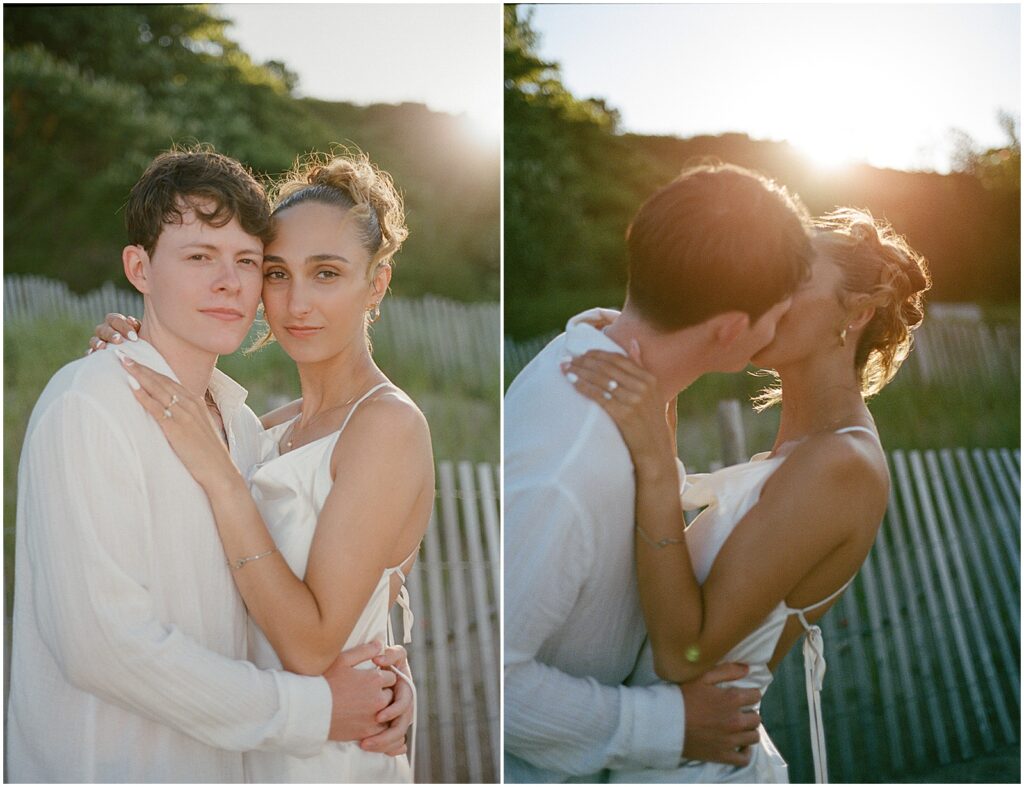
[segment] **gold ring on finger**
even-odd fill
[[[607,388],[608,392],[613,392],[619,387],[619,383],[614,379],[610,379],[607,384]]]

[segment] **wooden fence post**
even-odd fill
[[[743,428],[740,402],[736,399],[722,400],[718,404],[717,414],[722,447],[722,461],[725,466],[737,464],[748,459]]]

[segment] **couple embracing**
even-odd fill
[[[155,159],[131,191],[125,210],[129,241],[122,254],[125,275],[144,297],[141,323],[117,315],[97,330],[109,347],[58,370],[41,395],[29,422],[19,468],[12,666],[6,749],[9,779],[18,782],[408,782],[413,778],[406,735],[415,714],[415,691],[403,648],[394,644],[388,610],[401,603],[407,643],[411,613],[403,584],[431,515],[434,484],[429,432],[419,408],[372,362],[366,325],[379,318],[394,255],[406,237],[402,203],[389,177],[362,156],[311,157],[278,183],[272,206],[262,186],[236,161],[208,150],[168,152]],[[245,404],[246,391],[215,368],[218,355],[236,351],[253,324],[261,298],[270,332],[297,366],[303,397],[259,419]]]
[[[505,399],[505,776],[509,782],[785,782],[788,769],[759,721],[758,708],[776,665],[802,635],[816,781],[828,781],[819,691],[825,670],[824,644],[816,622],[848,586],[869,552],[886,507],[890,480],[877,430],[864,401],[890,380],[909,351],[929,280],[924,261],[902,239],[864,213],[844,208],[812,221],[797,199],[764,177],[737,166],[694,167],[647,199],[627,231],[629,285],[622,313],[598,309],[579,314],[515,379]],[[771,450],[715,473],[687,476],[676,453],[675,398],[707,372],[739,372],[751,362],[775,371],[778,385],[762,394],[760,405],[781,403],[780,429]],[[705,508],[687,528],[683,509]]]

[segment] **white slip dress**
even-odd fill
[[[694,572],[699,583],[705,581],[719,552],[736,525],[757,502],[764,485],[792,451],[794,444],[773,455],[767,452],[755,455],[749,462],[724,468],[713,473],[690,475],[681,497],[684,510],[691,510],[707,506],[687,529],[686,538]],[[745,663],[751,668],[745,677],[722,685],[760,689],[762,697],[774,678],[768,667],[789,616],[796,615],[806,633],[803,645],[805,676],[816,783],[827,783],[827,764],[820,695],[826,668],[821,630],[807,621],[806,614],[830,602],[848,587],[853,578],[824,599],[801,609],[791,608],[783,601],[746,637],[719,661]],[[642,769],[611,771],[609,781],[619,783],[788,783],[788,767],[761,724],[758,729],[759,743],[752,747],[750,763],[741,767],[702,761],[684,761],[679,768],[671,770]],[[659,681],[654,669],[652,652],[648,641],[629,683],[633,685],[650,685]],[[837,430],[836,434],[863,431],[878,439],[873,432],[865,427],[855,426]]]
[[[370,389],[355,403],[336,432],[282,454],[277,444],[291,420],[275,426],[265,432],[268,443],[264,461],[255,466],[249,478],[251,492],[277,547],[296,576],[304,577],[310,548],[320,512],[333,484],[330,467],[334,447],[358,406],[387,383],[383,383]],[[357,742],[328,742],[317,756],[301,758],[274,752],[252,751],[244,754],[245,779],[249,783],[411,783],[414,779],[412,758],[415,747],[415,729],[414,725],[408,748],[411,756],[393,756],[361,750]],[[393,581],[401,584],[396,602],[401,609],[403,624],[403,642],[410,642],[413,618],[403,568],[416,553],[417,549],[398,565],[385,569],[343,648],[347,649],[376,639],[391,645],[394,640],[389,612]],[[282,664],[262,631],[250,618],[248,629],[248,657],[258,668],[281,670]],[[400,679],[412,685],[411,678],[396,670]],[[371,662],[365,662],[361,668],[375,668]]]

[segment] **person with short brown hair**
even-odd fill
[[[262,459],[261,424],[244,402],[247,392],[214,367],[219,355],[236,351],[253,323],[263,284],[263,245],[269,230],[269,208],[261,186],[239,163],[208,150],[189,150],[159,155],[133,189],[125,212],[131,240],[122,253],[125,276],[143,294],[144,314],[137,339],[66,365],[54,375],[39,398],[28,425],[18,473],[16,572],[6,756],[9,778],[16,782],[244,782],[243,752],[257,750],[308,757],[321,753],[327,740],[389,739],[382,751],[404,749],[405,720],[395,728],[376,719],[381,710],[405,715],[412,692],[398,687],[392,667],[405,660],[402,647],[383,651],[379,640],[343,652],[321,677],[256,667],[247,660],[246,611],[221,544],[208,499],[164,438],[159,424],[139,405],[120,357],[169,376],[183,392],[161,402],[163,420],[182,416],[185,396],[194,397],[218,435],[218,451],[247,473]],[[371,658],[378,669],[357,669]]]
[[[796,287],[806,276],[810,251],[803,208],[779,186],[759,174],[730,165],[691,168],[649,198],[635,216],[628,233],[629,285],[622,313],[597,308],[578,315],[514,380],[505,397],[505,778],[510,782],[605,780],[615,771],[677,767],[683,757],[741,764],[750,758],[741,748],[756,741],[758,716],[743,709],[757,701],[749,692],[726,692],[713,684],[742,676],[746,668],[727,664],[684,686],[628,686],[645,634],[633,560],[634,468],[614,421],[602,409],[578,395],[560,369],[562,362],[597,348],[621,356],[637,347],[655,379],[662,408],[704,372],[742,370],[754,353],[770,341]]]

